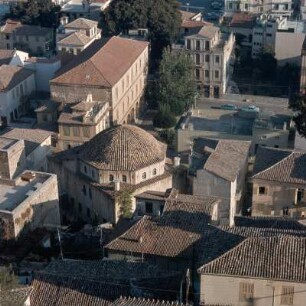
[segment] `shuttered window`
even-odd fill
[[[282,287],[281,304],[282,305],[293,305],[294,293],[294,287],[290,286],[285,286],[287,287]]]
[[[239,298],[240,301],[249,301],[253,299],[254,293],[254,284],[250,283],[240,283]]]

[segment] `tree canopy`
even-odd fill
[[[294,112],[294,114],[293,119],[296,125],[297,130],[301,136],[306,137],[306,95],[295,95],[294,97],[290,99],[290,103],[289,106]]]
[[[264,79],[270,79],[274,77],[276,72],[277,66],[277,61],[275,57],[275,54],[269,50],[262,50],[262,51],[254,62],[255,66],[259,69],[261,77]]]
[[[194,73],[194,62],[182,52],[171,52],[170,48],[166,48],[163,53],[163,56],[159,68],[158,97],[158,105],[168,105],[171,112],[176,115],[180,115],[194,104],[194,99],[196,95],[196,83]]]
[[[43,27],[47,27],[51,28],[58,24],[58,20],[57,15],[60,10],[60,6],[55,5],[51,0],[30,0],[26,2],[19,1],[16,5],[11,5],[9,13],[5,15],[4,19],[11,18],[19,19],[22,23],[32,25],[39,25]]]
[[[104,34],[109,35],[114,35],[122,32],[127,33],[129,29],[138,28],[148,28],[149,32],[149,38],[151,42],[151,54],[153,59],[158,59],[161,57],[163,48],[169,45],[177,36],[181,22],[181,16],[178,10],[178,4],[176,0],[113,0],[108,8],[102,16],[101,25]]]

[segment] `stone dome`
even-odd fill
[[[134,171],[164,160],[166,156],[166,145],[158,141],[151,134],[140,128],[132,125],[120,125],[101,132],[84,145],[84,147],[80,154],[80,159],[96,168],[101,170],[118,171]]]

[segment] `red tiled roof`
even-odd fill
[[[51,80],[51,84],[55,83],[96,86],[111,87],[117,83],[140,55],[148,46],[148,42],[133,40],[114,36],[105,43],[105,41],[101,40],[94,43],[73,60],[65,67],[59,71],[58,76]]]

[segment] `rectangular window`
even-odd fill
[[[205,70],[205,78],[209,78],[209,70]]]
[[[152,214],[153,212],[153,206],[152,202],[145,202],[145,212],[149,214]]]
[[[205,62],[208,63],[210,62],[210,56],[211,55],[207,54],[205,56]]]
[[[195,70],[196,74],[196,79],[199,80],[200,78],[200,70],[198,69]]]
[[[268,33],[265,35],[268,37],[272,37],[272,34]]]
[[[301,202],[302,200],[303,202],[304,193],[304,189],[298,188],[297,191],[297,203]]]
[[[79,127],[75,126],[73,128],[73,135],[77,137],[81,136],[80,135],[80,132]]]
[[[210,49],[210,42],[209,41],[205,41],[205,49],[206,51]]]
[[[243,302],[244,301],[252,301],[254,294],[254,284],[250,283],[240,283],[239,294],[239,301]]]
[[[90,137],[90,131],[89,127],[83,127],[83,136],[86,137]]]
[[[218,79],[219,79],[219,71],[217,70],[215,70],[215,78]]]
[[[267,190],[266,191],[266,187],[262,186],[260,186],[258,190],[259,195],[265,195]]]
[[[196,64],[199,65],[200,63],[200,54],[196,54]]]
[[[294,293],[294,287],[290,286],[285,286],[287,287],[282,287],[281,304],[282,305],[293,305]]]
[[[70,127],[68,126],[63,126],[63,132],[64,136],[70,136]]]
[[[80,203],[78,203],[78,207],[79,213],[82,213],[82,204]]]
[[[200,42],[198,39],[196,42],[196,50],[200,50]]]
[[[90,215],[90,210],[91,209],[87,208],[87,216],[89,219]]]
[[[219,64],[220,62],[220,56],[218,55],[216,55],[215,60],[216,64]]]

